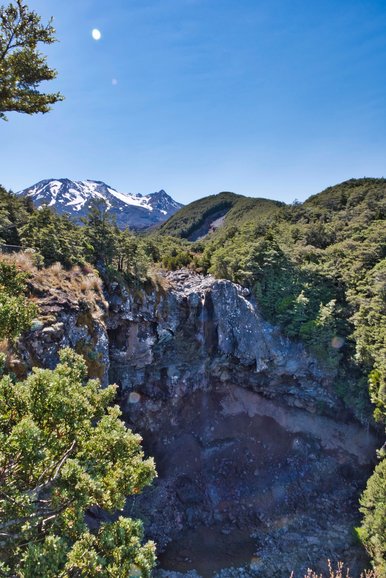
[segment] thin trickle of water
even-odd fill
[[[201,303],[198,320],[198,332],[197,337],[199,342],[200,342],[202,350],[206,349],[205,348],[206,341],[205,330],[206,315],[205,304],[205,294],[201,294]]]

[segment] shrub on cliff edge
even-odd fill
[[[111,512],[122,509],[126,496],[138,492],[155,478],[154,460],[144,458],[140,445],[141,438],[128,430],[119,418],[119,407],[110,405],[116,390],[114,385],[102,390],[97,380],[86,380],[86,367],[82,358],[69,349],[61,352],[61,362],[55,370],[34,369],[32,374],[23,382],[14,382],[7,376],[0,381],[0,575],[39,578],[80,576],[125,577],[134,572],[137,576],[148,577],[155,560],[154,545],[151,541],[142,546],[142,528],[140,522],[121,517],[115,523],[102,524],[98,532],[91,532],[85,522],[85,511],[94,505]]]

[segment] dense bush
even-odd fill
[[[128,430],[120,419],[120,411],[117,406],[110,406],[116,391],[115,385],[102,389],[96,380],[88,381],[86,366],[81,357],[68,349],[61,352],[61,362],[55,370],[36,369],[25,381],[14,383],[10,377],[4,377],[0,382],[0,571],[2,576],[22,576],[26,578],[39,578],[80,576],[125,577],[132,573],[145,577],[149,577],[154,561],[154,543],[141,544],[143,535],[140,523],[121,517],[114,523],[102,524],[98,532],[90,532],[85,521],[85,513],[88,508],[97,506],[111,512],[122,508],[128,495],[137,493],[152,480],[155,474],[153,460],[144,458],[140,445],[140,437]]]
[[[28,275],[17,270],[15,264],[9,264],[4,262],[0,262],[0,339],[6,339],[13,340],[22,332],[29,328],[33,319],[37,313],[37,307],[25,297],[26,281]]]
[[[386,576],[386,459],[383,459],[377,466],[372,476],[368,481],[366,489],[361,498],[360,503],[361,505],[360,510],[363,515],[363,520],[362,525],[358,530],[359,535],[374,563],[374,565],[381,577]]]

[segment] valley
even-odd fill
[[[385,126],[386,2],[279,2],[186,0],[46,2],[42,0],[8,0],[0,6],[0,123],[2,130],[0,189],[0,578],[386,578],[386,227]]]

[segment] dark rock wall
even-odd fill
[[[281,402],[314,411],[335,412],[343,407],[332,390],[333,374],[320,367],[301,345],[284,338],[277,329],[264,321],[246,290],[228,281],[194,275],[184,271],[164,275],[171,286],[163,294],[153,293],[134,298],[117,284],[111,288],[109,317],[107,321],[110,349],[111,378],[121,385],[123,393],[138,389],[156,398],[163,391],[179,395],[210,387],[217,381],[237,383],[272,398],[280,398]]]

